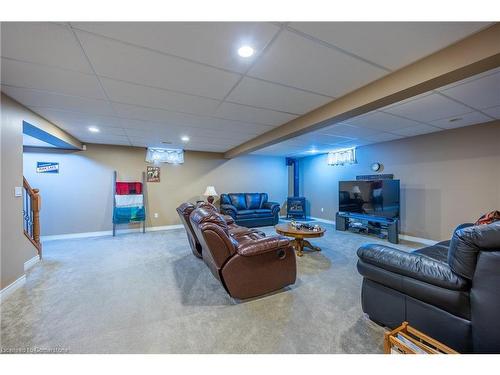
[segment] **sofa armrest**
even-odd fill
[[[266,209],[271,209],[273,213],[279,212],[280,208],[280,207],[279,203],[275,202],[267,202],[263,204],[262,207]]]
[[[412,278],[440,287],[453,290],[466,290],[470,287],[468,281],[460,276],[454,273],[446,263],[440,262],[424,255],[409,253],[387,246],[375,244],[368,244],[358,248],[357,255],[361,261],[394,273]]]
[[[237,246],[237,253],[243,256],[253,256],[263,254],[268,252],[278,250],[290,246],[290,240],[283,236],[274,236],[270,237],[266,237],[258,239],[245,242]]]
[[[234,218],[236,217],[237,210],[235,206],[228,204],[221,204],[220,207],[220,212],[221,214],[228,215]]]
[[[222,215],[224,219],[228,225],[234,224],[235,222],[233,217],[229,215],[224,214]]]

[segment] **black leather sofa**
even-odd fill
[[[358,270],[363,277],[361,298],[363,311],[374,321],[393,329],[404,321],[434,338],[462,353],[500,353],[500,222],[485,225],[463,224],[456,229],[451,240],[408,253],[391,247],[375,244],[367,244],[358,249]]]
[[[229,193],[220,195],[220,213],[231,216],[235,222],[239,225],[247,227],[268,226],[277,224],[279,220],[280,205],[275,202],[268,202],[268,193]]]

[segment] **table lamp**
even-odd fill
[[[352,189],[352,192],[355,198],[357,199],[359,198],[361,194],[361,190],[360,190],[359,186],[355,185]]]
[[[214,187],[215,186],[207,186],[205,191],[203,195],[206,197],[207,197],[207,201],[211,204],[213,204],[214,200],[214,197],[218,195]]]

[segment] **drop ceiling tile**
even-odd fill
[[[80,138],[81,141],[85,143],[107,144],[122,145],[130,146],[131,144],[128,138],[129,137],[124,136],[114,135],[103,135],[99,134],[101,135],[90,135]]]
[[[98,75],[125,81],[197,95],[220,99],[224,97],[239,79],[239,75],[162,54],[145,49],[125,44],[84,32],[76,32],[82,43],[85,51]]]
[[[343,53],[315,42],[293,33],[284,30],[272,45],[250,70],[248,75],[280,83],[334,97],[339,97],[385,75],[386,71]]]
[[[476,109],[482,109],[500,105],[500,72],[459,85],[453,87],[442,91],[443,94],[468,105]]]
[[[119,103],[123,103],[174,111],[199,114],[212,114],[216,109],[220,102],[216,100],[189,95],[153,88],[143,86],[110,79],[102,78],[102,84],[107,94],[111,101]]]
[[[490,108],[484,109],[481,111],[497,119],[500,119],[500,106],[496,106]]]
[[[228,96],[227,101],[242,104],[275,110],[297,115],[306,113],[332,100],[331,98],[302,91],[246,77],[245,77]]]
[[[196,145],[184,145],[181,147],[183,145],[170,145],[166,148],[182,148],[185,150],[201,151],[210,152],[224,152],[228,150],[227,146],[217,145],[200,144]],[[153,139],[137,138],[132,138],[131,141],[131,145],[137,147],[166,147],[164,144]]]
[[[103,116],[73,112],[70,112],[56,109],[41,107],[28,107],[33,111],[43,117],[65,130],[69,128],[76,127],[83,129],[85,129],[90,126],[104,127],[125,128],[124,124],[122,120],[116,117],[107,116]]]
[[[98,138],[102,136],[128,136],[124,129],[119,127],[103,126],[98,126],[99,130],[99,133],[93,133],[89,132],[87,126],[81,126],[77,124],[66,124],[64,130],[68,132],[74,136],[78,138],[82,138],[91,137]]]
[[[94,114],[99,115],[114,115],[113,107],[106,101],[80,97],[56,94],[49,92],[31,89],[26,89],[2,85],[1,88],[2,92],[24,105],[30,107],[42,107],[58,109],[69,111]]]
[[[398,129],[410,127],[414,127],[420,125],[420,123],[415,121],[406,119],[382,112],[376,112],[372,112],[363,116],[353,118],[345,121],[348,124],[356,126],[362,128],[366,128],[383,131],[392,131]]]
[[[215,113],[215,116],[228,119],[241,121],[252,122],[274,126],[278,126],[283,124],[298,117],[290,114],[261,108],[256,108],[233,103],[223,102]]]
[[[430,122],[429,124],[442,128],[447,129],[455,128],[492,121],[492,119],[486,116],[479,112],[469,112],[469,113],[458,116],[451,117]],[[449,121],[455,118],[459,120],[453,121]]]
[[[470,112],[470,108],[456,102],[441,95],[434,93],[415,100],[409,101],[403,104],[391,107],[383,110],[386,112],[423,122],[430,122],[435,120],[448,118],[464,114]]]
[[[435,132],[443,130],[429,125],[423,124],[418,123],[417,125],[401,129],[396,129],[391,131],[392,133],[408,137],[425,134]]]
[[[272,129],[272,126],[216,118],[198,115],[194,115],[135,106],[120,104],[112,104],[119,116],[136,120],[160,122],[168,125],[177,126],[183,126],[210,129],[222,131],[251,134],[257,135]]]
[[[144,137],[129,137],[132,144],[139,142],[146,144],[150,147],[175,148],[183,148],[194,149],[205,146],[212,147],[216,147],[224,149],[228,149],[237,145],[237,143],[229,141],[224,141],[216,139],[194,139],[187,143],[184,143],[180,141],[176,141],[166,144],[164,142],[164,138],[160,136],[150,136]]]
[[[341,149],[348,148],[354,148],[363,146],[371,144],[376,143],[376,142],[365,139],[355,139],[355,140],[348,142],[344,143],[341,145]]]
[[[303,150],[303,146],[284,146],[280,144],[276,144],[278,145],[273,145],[253,152],[253,154],[259,155],[274,156],[280,156],[284,157],[287,156],[291,156],[298,153]]]
[[[374,142],[383,142],[398,139],[403,138],[403,136],[395,134],[384,132],[379,132],[376,134],[371,135],[365,137],[366,140]]]
[[[353,140],[353,138],[345,137],[334,135],[321,134],[314,132],[306,134],[293,138],[292,141],[297,142],[310,146],[318,146],[322,145],[329,146]]]
[[[1,58],[1,83],[6,85],[50,91],[55,93],[99,99],[106,99],[97,79],[95,76],[71,71],[11,60]]]
[[[251,139],[253,135],[238,133],[234,133],[222,132],[214,130],[189,127],[170,127],[135,129],[133,128],[129,129],[125,129],[126,134],[131,137],[157,137],[165,141],[176,143],[181,143],[181,136],[189,136],[191,144],[193,142],[198,142],[203,139],[212,140],[216,140],[221,143],[227,143],[228,141],[235,142],[239,144],[247,140]]]
[[[44,22],[2,22],[1,27],[1,55],[5,57],[72,70],[88,73],[92,73],[91,67],[86,59],[84,54],[73,33],[69,28],[54,23]]]
[[[366,128],[362,128],[350,125],[343,123],[341,123],[319,130],[320,134],[332,135],[336,135],[345,137],[356,138],[363,138],[379,133],[378,131],[371,129]]]
[[[89,22],[83,23],[71,23],[74,27],[123,41],[201,62],[211,65],[239,72],[244,72],[278,31],[279,27],[270,23],[257,22]],[[256,50],[254,57],[247,59],[241,58],[237,53],[237,49],[243,45],[250,45]]]
[[[398,106],[402,104],[410,102],[414,100],[422,98],[430,95],[433,94],[433,91],[429,91],[400,101],[381,108],[379,110],[384,112],[388,112],[387,109]]]
[[[400,68],[441,49],[486,27],[492,23],[480,22],[293,22],[291,27],[385,67],[395,70]]]

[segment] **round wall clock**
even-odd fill
[[[382,165],[380,163],[376,162],[371,165],[371,170],[375,172],[379,171],[381,169]]]

